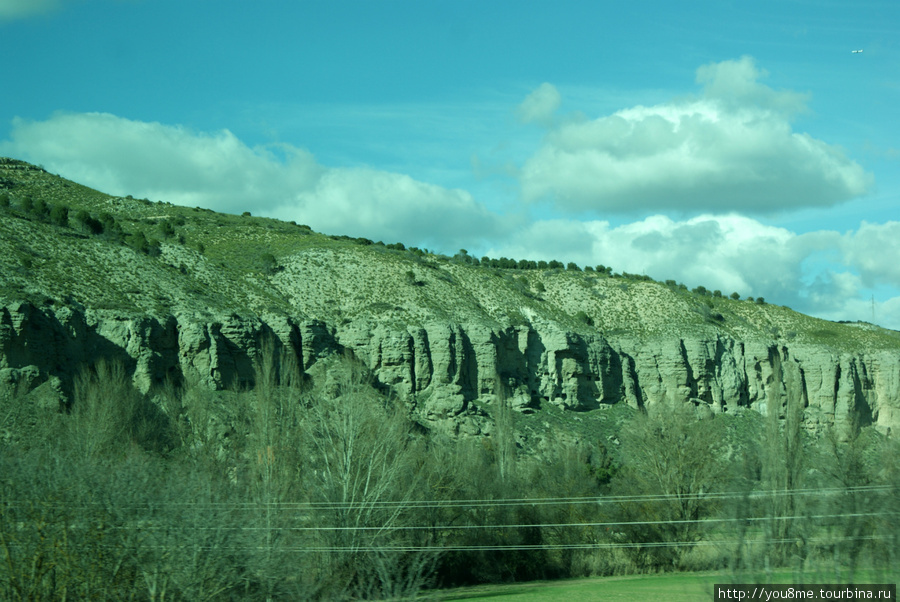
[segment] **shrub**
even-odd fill
[[[65,228],[68,224],[68,218],[69,210],[67,206],[63,205],[55,205],[50,212],[50,221],[54,224]]]
[[[273,254],[269,253],[264,253],[260,259],[263,271],[268,274],[273,274],[278,270],[278,266],[277,261]]]
[[[2,192],[4,193],[0,193],[0,207],[6,208],[10,206],[10,197],[8,193],[6,192]]]
[[[251,213],[252,212],[246,211],[242,213],[242,217],[251,217]]]
[[[137,251],[144,253],[148,253],[149,249],[149,242],[145,235],[142,231],[139,231],[129,237],[129,245]]]
[[[158,224],[158,229],[163,238],[167,239],[173,237],[175,233],[175,229],[172,223],[168,220],[164,220]]]
[[[75,219],[81,226],[82,230],[89,234],[96,235],[103,233],[104,227],[100,221],[94,218],[85,210],[81,209],[76,214]]]
[[[50,210],[49,206],[47,204],[43,199],[39,199],[38,201],[34,202],[32,211],[34,215],[40,219],[45,219],[49,216]]]
[[[740,298],[740,294],[736,292],[732,292],[734,293],[731,293],[730,298],[734,300],[739,300]]]
[[[566,265],[566,269],[570,271],[581,271],[581,268],[574,262],[570,262]]]

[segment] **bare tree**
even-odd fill
[[[613,495],[629,496],[629,500],[619,504],[616,519],[630,524],[617,526],[620,541],[635,544],[648,543],[664,544],[629,547],[628,552],[641,570],[665,568],[681,568],[685,555],[706,531],[701,519],[713,516],[718,510],[719,501],[710,494],[720,489],[726,478],[727,442],[719,431],[720,424],[714,419],[697,420],[692,405],[674,405],[651,415],[639,414],[620,434],[622,467],[610,484]]]
[[[306,395],[303,431],[309,456],[306,476],[315,510],[313,516],[316,547],[325,552],[318,557],[323,573],[331,577],[326,596],[333,597],[355,592],[362,595],[383,597],[414,594],[427,577],[431,563],[414,549],[426,543],[400,528],[412,515],[411,504],[421,483],[416,471],[419,446],[413,434],[403,405],[376,392],[364,367],[348,358],[334,364],[329,371],[329,386]]]

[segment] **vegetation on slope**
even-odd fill
[[[306,226],[243,214],[239,216],[126,197],[112,197],[54,176],[37,167],[6,158],[0,161],[0,298],[163,315],[176,312],[281,313],[318,318],[334,323],[366,316],[413,325],[433,320],[511,325],[551,320],[571,330],[646,337],[723,333],[742,339],[751,337],[822,344],[849,350],[897,348],[899,333],[864,324],[839,324],[804,316],[789,309],[697,287],[692,291],[674,281],[656,282],[644,276],[613,273],[610,267],[581,268],[571,263],[471,257],[463,250],[451,257],[393,243],[318,234]]]

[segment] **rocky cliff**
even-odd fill
[[[900,428],[900,355],[887,349],[868,353],[842,353],[817,345],[790,345],[764,340],[741,341],[729,336],[678,338],[641,338],[579,334],[550,325],[524,325],[495,328],[483,325],[434,322],[419,326],[391,327],[372,319],[351,320],[337,326],[316,320],[297,320],[282,316],[243,319],[235,314],[214,319],[185,313],[162,318],[66,307],[37,307],[24,301],[0,307],[0,381],[9,385],[23,380],[30,389],[45,383],[65,402],[79,367],[101,358],[121,359],[132,368],[136,385],[145,392],[169,380],[197,382],[214,389],[253,384],[255,360],[268,340],[293,355],[304,370],[313,371],[317,361],[334,353],[350,354],[368,366],[379,382],[413,405],[423,422],[453,421],[454,428],[476,435],[482,427],[476,407],[492,404],[498,381],[508,388],[514,409],[530,414],[549,404],[573,411],[589,411],[617,402],[650,410],[668,402],[691,403],[709,413],[729,412],[746,407],[766,414],[772,394],[780,409],[788,392],[804,404],[807,426],[846,425],[852,420],[887,431]]]
[[[669,403],[692,403],[703,413],[779,410],[788,398],[804,405],[807,426],[871,424],[886,432],[900,427],[900,333],[865,324],[836,324],[762,302],[627,274],[614,274],[604,267],[564,270],[525,262],[477,260],[464,253],[449,257],[397,244],[319,234],[299,224],[105,195],[19,161],[0,159],[0,384],[44,390],[43,403],[51,408],[67,401],[80,368],[102,358],[120,358],[131,368],[136,386],[147,393],[166,381],[198,383],[212,389],[252,385],[255,362],[267,341],[274,341],[312,375],[333,354],[349,354],[369,367],[377,382],[410,404],[423,422],[479,433],[499,382],[508,391],[514,407],[526,415],[550,407],[572,410],[587,420],[593,410],[621,404],[653,410]]]

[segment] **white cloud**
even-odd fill
[[[701,285],[728,295],[735,291],[742,296],[763,296],[770,302],[786,305],[805,313],[832,320],[872,320],[872,309],[868,294],[863,292],[867,279],[883,283],[896,271],[897,243],[886,240],[900,224],[862,225],[858,231],[844,235],[828,230],[800,234],[739,215],[703,215],[679,221],[660,214],[613,228],[607,221],[545,220],[532,223],[508,238],[508,242],[489,251],[487,255],[535,259],[557,259],[565,262],[574,261],[582,266],[603,264],[619,272],[645,274],[659,280],[673,279],[692,288]],[[876,322],[891,328],[900,328],[900,296],[876,304]],[[879,264],[860,268],[860,254],[866,253],[859,242],[877,231],[882,238],[872,238],[874,244],[885,243]],[[893,279],[894,291],[900,288],[900,281]],[[855,269],[862,269],[863,277],[854,273]],[[875,272],[866,277],[866,269]]]
[[[51,12],[59,9],[61,5],[60,0],[0,0],[0,21],[20,19]]]
[[[91,113],[85,114],[57,113],[45,121],[14,120],[10,141],[0,143],[0,152],[40,163],[53,172],[111,194],[135,196],[228,212],[253,210],[313,185],[322,169],[308,152],[292,147],[280,146],[285,158],[282,162],[267,148],[249,148],[227,130],[213,133],[195,133],[183,127],[129,120],[111,114]]]
[[[552,122],[553,114],[558,108],[561,102],[561,97],[557,89],[551,84],[545,82],[529,94],[517,109],[517,115],[523,123],[537,123],[548,125]]]
[[[698,81],[705,84],[702,96],[650,107],[638,106],[593,120],[575,119],[551,129],[540,148],[523,166],[520,179],[524,198],[530,201],[549,198],[561,209],[572,211],[632,211],[637,210],[766,211],[807,206],[827,206],[864,194],[869,190],[873,178],[839,149],[791,128],[790,116],[805,109],[805,96],[789,91],[776,91],[756,81],[765,74],[756,68],[751,58],[708,65],[698,69]]]
[[[499,217],[475,202],[468,192],[448,189],[415,180],[406,175],[369,169],[330,169],[319,178],[315,186],[301,192],[290,202],[276,209],[272,214],[283,219],[302,219],[319,230],[392,242],[402,242],[430,248],[456,249],[476,243],[481,239],[501,235],[502,228]]]
[[[48,170],[104,191],[238,213],[246,210],[306,224],[322,232],[358,236],[452,252],[461,247],[492,256],[573,261],[583,266],[605,264],[620,272],[645,273],[658,280],[673,279],[688,285],[755,296],[829,319],[871,319],[872,309],[866,287],[900,287],[900,222],[865,223],[850,233],[822,231],[800,234],[736,214],[703,214],[683,221],[660,215],[617,226],[598,220],[549,219],[521,224],[515,215],[501,216],[488,210],[466,191],[450,189],[413,179],[407,175],[368,168],[332,168],[321,165],[309,152],[292,146],[249,147],[229,131],[195,132],[183,127],[129,120],[112,115],[57,113],[45,121],[14,120],[10,140],[0,141],[0,154],[43,164]],[[597,132],[641,124],[647,141],[634,134],[629,141],[635,150],[679,132],[666,129],[680,108],[670,107],[665,111],[642,113],[639,107],[568,132],[563,125],[552,134],[571,136],[566,143],[575,148],[596,146]],[[900,296],[875,304],[877,323],[900,329]]]
[[[849,264],[859,270],[863,282],[868,286],[883,283],[900,287],[900,237],[900,222],[893,221],[882,224],[863,222],[855,232],[849,232],[843,237],[842,248]]]
[[[581,265],[604,264],[620,271],[649,275],[657,279],[675,279],[694,286],[702,284],[711,290],[719,289],[728,294],[735,290],[743,295],[758,295],[765,291],[784,291],[795,288],[800,278],[800,264],[804,257],[827,244],[826,238],[839,239],[836,233],[798,235],[785,229],[765,225],[753,219],[735,215],[716,216],[705,215],[682,221],[676,221],[662,215],[655,215],[640,221],[615,227],[604,221],[547,220],[533,223],[517,238],[546,244],[549,251],[564,261],[574,260]],[[525,246],[504,249],[514,256],[530,256]]]
[[[270,215],[307,224],[317,230],[421,245],[468,244],[500,230],[499,219],[471,198],[469,193],[420,182],[401,174],[365,169],[328,168],[318,164],[310,152],[287,145],[250,148],[227,130],[212,133],[194,132],[182,127],[129,120],[114,115],[57,113],[44,122],[14,120],[10,140],[0,142],[0,154],[26,159],[44,165],[48,170],[105,192],[236,213],[248,210],[257,215]]]

